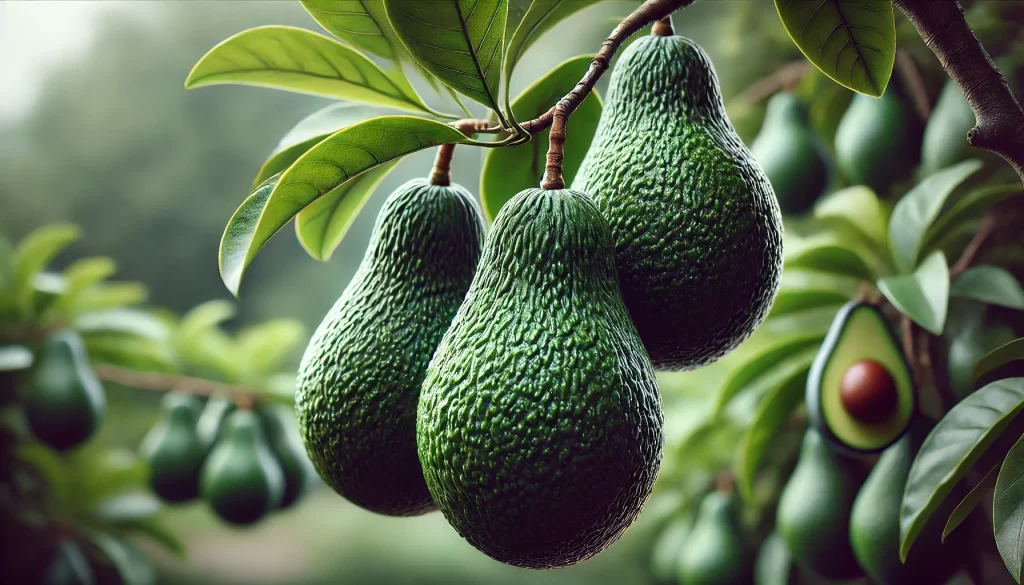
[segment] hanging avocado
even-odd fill
[[[732,496],[716,491],[707,495],[701,503],[700,510],[688,540],[687,546],[681,551],[678,570],[679,582],[688,585],[729,585],[742,582],[747,575],[746,556],[743,542],[739,533],[736,516],[736,504]]]
[[[287,508],[299,500],[316,480],[316,472],[304,450],[294,419],[286,408],[270,405],[263,405],[256,410],[265,431],[269,447],[284,471],[285,487],[281,507]]]
[[[839,169],[848,182],[855,185],[866,185],[880,194],[885,194],[893,182],[909,174],[917,162],[920,140],[920,122],[900,92],[896,83],[891,83],[882,96],[877,98],[861,94],[856,94],[841,119],[835,136],[835,155]]]
[[[208,450],[197,434],[196,426],[202,404],[196,397],[181,393],[169,393],[164,397],[162,417],[143,439],[140,450],[150,469],[149,481],[152,491],[168,502],[183,502],[199,497],[199,475]]]
[[[910,370],[884,316],[872,304],[854,302],[846,305],[838,312],[824,341],[816,356],[807,379],[806,405],[811,421],[821,434],[842,450],[851,454],[878,452],[893,443],[906,431],[915,408],[915,394]]]
[[[211,449],[221,434],[224,421],[236,408],[235,402],[227,395],[217,394],[208,399],[199,417],[197,425],[197,434],[207,450]]]

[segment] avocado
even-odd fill
[[[652,361],[657,369],[691,369],[713,362],[739,345],[764,320],[778,287],[782,266],[782,228],[780,210],[768,179],[735,132],[725,112],[717,76],[706,53],[692,41],[678,36],[647,36],[626,48],[613,71],[607,98],[594,139],[571,188],[590,194],[612,227],[616,246],[615,254],[623,297]]]
[[[100,425],[106,408],[106,397],[102,384],[89,364],[85,347],[79,335],[73,330],[65,329],[49,334],[43,341],[28,381],[27,395],[24,400],[24,410],[28,426],[39,440],[58,450],[65,450],[76,446],[88,439]]]
[[[735,504],[731,496],[716,491],[705,496],[686,547],[682,550],[679,562],[679,582],[686,585],[730,585],[743,582],[747,574],[744,545],[737,528]]]
[[[754,585],[789,585],[793,580],[794,564],[792,556],[783,540],[776,532],[772,532],[764,540],[757,555],[754,566]]]
[[[302,359],[297,382],[296,413],[308,455],[322,478],[338,493],[359,506],[381,514],[409,517],[435,509],[422,475],[416,449],[416,409],[421,385],[430,359],[469,289],[484,240],[483,218],[471,194],[459,185],[439,186],[417,178],[400,187],[388,197],[377,219],[368,249],[353,279],[315,332]]]
[[[828,155],[823,143],[808,123],[806,108],[794,94],[780,91],[769,99],[764,122],[750,149],[752,154],[769,179],[784,213],[802,213],[808,210],[824,192],[831,181]]]
[[[877,98],[861,94],[856,94],[841,119],[836,133],[834,151],[839,170],[849,183],[855,185],[866,185],[883,196],[895,181],[909,174],[917,163],[920,128],[916,115],[905,101],[894,83],[890,84],[881,97]]]
[[[166,394],[162,402],[162,412],[159,420],[143,439],[140,450],[149,467],[149,486],[158,496],[169,502],[183,502],[197,498],[199,494],[199,475],[207,454],[207,449],[197,432],[197,423],[202,407],[201,401],[192,395],[176,392]]]
[[[776,529],[798,565],[827,579],[840,580],[857,578],[862,572],[854,557],[849,538],[850,511],[859,488],[864,478],[854,462],[833,451],[828,442],[812,427],[805,434],[796,468],[781,493],[776,516]]]
[[[228,396],[221,394],[215,394],[208,399],[198,420],[197,427],[198,436],[208,450],[212,448],[219,437],[226,417],[236,409],[235,402]]]
[[[235,410],[226,419],[224,433],[203,465],[200,478],[201,494],[218,516],[229,523],[241,525],[252,524],[280,505],[284,490],[284,476],[281,467],[270,450],[257,416],[251,410]]]
[[[536,569],[566,566],[593,556],[615,541],[636,518],[649,495],[660,466],[663,443],[663,415],[653,370],[624,304],[615,275],[613,243],[609,226],[589,197],[578,191],[529,189],[519,193],[499,210],[470,290],[430,363],[421,393],[417,421],[418,454],[431,495],[450,524],[474,546],[500,562]]]
[[[687,543],[687,537],[691,532],[696,518],[694,512],[687,512],[669,521],[659,535],[653,546],[651,564],[653,575],[659,583],[676,583],[679,567],[679,558]]]
[[[907,429],[915,409],[915,392],[910,370],[885,318],[873,304],[853,302],[844,306],[837,314],[813,362],[807,379],[806,394],[807,410],[812,423],[822,435],[848,454],[876,453],[896,441]]]
[[[952,574],[958,565],[957,545],[950,542],[941,544],[942,531],[953,507],[946,503],[946,509],[936,513],[912,548],[905,564],[900,561],[900,532],[899,519],[904,490],[911,465],[920,447],[934,425],[923,419],[916,419],[903,437],[883,452],[857,495],[850,517],[850,539],[856,559],[869,577],[879,585],[900,585],[910,583],[941,583]],[[954,505],[961,498],[947,498]]]
[[[316,472],[304,450],[293,418],[286,408],[270,405],[262,405],[256,409],[266,435],[271,451],[283,470],[285,482],[284,492],[281,504],[282,508],[290,507],[307,492],[315,480]]]

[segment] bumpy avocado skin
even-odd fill
[[[469,288],[484,240],[483,219],[471,194],[460,186],[433,186],[418,178],[398,188],[386,201],[377,220],[368,250],[355,276],[312,337],[300,366],[296,398],[296,414],[308,455],[322,478],[345,498],[366,509],[383,514],[402,516],[422,514],[434,508],[416,456],[416,404],[428,363]]]
[[[732,127],[726,115],[716,74],[705,52],[685,38],[649,36],[633,43],[623,54],[612,75],[607,101],[595,137],[571,188],[591,194],[613,229],[622,295],[653,362],[657,369],[691,369],[717,360],[745,340],[764,318],[777,291],[782,267],[782,225],[778,204],[767,178]]]
[[[616,281],[611,234],[603,217],[587,195],[571,190],[530,190],[518,194],[499,211],[471,289],[427,370],[419,406],[416,434],[424,475],[436,503],[453,527],[474,546],[500,562],[536,569],[566,566],[593,556],[615,541],[637,517],[651,490],[659,468],[663,444],[663,413],[651,365],[626,309]]]

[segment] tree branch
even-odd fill
[[[447,186],[451,185],[450,174],[450,169],[456,143],[439,145],[432,172],[429,177],[430,185]],[[492,130],[489,121],[480,119],[463,119],[450,124],[469,138],[478,133]]]
[[[141,390],[164,392],[178,391],[200,396],[212,396],[216,394],[225,394],[231,397],[239,407],[248,408],[259,399],[262,393],[246,387],[199,378],[181,375],[133,370],[107,364],[95,364],[93,368],[98,377],[103,381]]]
[[[951,79],[956,82],[974,112],[978,124],[968,133],[968,141],[973,147],[994,152],[1009,162],[1024,182],[1024,112],[987,52],[965,19],[963,9],[957,0],[894,0],[894,4],[907,16],[926,44],[936,56]]]
[[[767,98],[781,90],[791,88],[802,80],[813,68],[812,64],[802,57],[801,59],[787,63],[772,73],[758,80],[738,95],[736,99],[751,103],[755,103]]]
[[[957,261],[950,269],[950,279],[955,278],[974,265],[981,251],[989,239],[995,231],[996,223],[996,218],[994,214],[988,213],[984,218],[980,227],[966,247]]]

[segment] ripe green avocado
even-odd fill
[[[776,529],[798,565],[827,579],[844,580],[860,576],[862,572],[854,557],[849,538],[850,511],[863,477],[853,462],[834,452],[827,441],[812,427],[805,435],[796,468],[783,490],[777,508]]]
[[[313,335],[299,369],[295,409],[308,455],[322,478],[341,495],[359,506],[378,513],[399,516],[419,515],[435,508],[424,481],[416,450],[416,407],[428,362],[468,291],[484,240],[483,218],[471,194],[459,185],[439,186],[418,178],[398,188],[385,203],[376,222],[369,247],[355,276]]]
[[[856,94],[841,119],[836,133],[834,150],[839,170],[850,184],[867,186],[879,193],[884,195],[894,181],[909,173],[917,163],[920,129],[915,114],[892,83],[882,96],[877,98],[860,94]]]
[[[854,302],[846,305],[838,312],[812,364],[807,381],[806,405],[811,422],[824,437],[849,454],[874,453],[882,450],[902,436],[909,424],[915,408],[915,393],[910,370],[884,316],[871,304]],[[849,382],[860,373],[856,369],[869,364],[873,368],[865,373],[870,376],[882,376],[888,384],[883,387],[863,386],[877,380],[852,380],[862,384],[862,388]],[[857,395],[858,390],[867,391]]]
[[[776,532],[772,532],[764,540],[757,555],[754,566],[754,585],[789,585],[793,582],[794,564],[792,556],[783,540]]]
[[[143,439],[140,450],[149,467],[149,486],[158,496],[169,502],[183,502],[199,497],[199,476],[207,454],[207,448],[197,433],[197,422],[203,405],[196,397],[182,393],[168,393],[163,400],[163,411],[157,423]]]
[[[212,448],[222,432],[224,419],[237,407],[230,397],[220,394],[215,394],[208,399],[197,422],[197,432],[199,437],[208,450]]]
[[[501,207],[468,294],[430,363],[421,393],[417,422],[417,441],[425,479],[436,504],[455,529],[474,546],[500,562],[536,569],[566,566],[593,556],[615,541],[636,518],[649,495],[659,469],[663,444],[663,415],[653,370],[621,297],[615,275],[613,243],[608,225],[588,196],[577,191],[527,189]]]
[[[222,519],[233,524],[245,525],[254,523],[281,504],[284,490],[284,476],[281,467],[270,450],[256,413],[248,410],[236,410],[229,415],[225,422],[225,431],[206,461],[201,471],[200,482],[202,496]]]
[[[688,536],[692,530],[697,516],[694,511],[688,510],[669,521],[659,535],[652,548],[651,566],[653,575],[658,582],[666,584],[677,582],[678,576],[680,555],[686,546]]]
[[[751,145],[750,151],[769,179],[784,213],[801,213],[807,211],[827,188],[831,180],[828,156],[823,143],[808,123],[806,110],[795,95],[787,92],[779,92],[769,100],[764,122],[759,133]]]
[[[24,410],[28,425],[38,439],[58,450],[70,449],[88,439],[100,425],[106,408],[106,398],[103,386],[90,366],[84,345],[78,334],[67,328],[48,335],[40,347],[37,360],[29,377],[27,392],[24,401]]]
[[[284,473],[285,484],[281,507],[286,509],[298,501],[309,489],[315,480],[316,472],[304,450],[293,418],[287,409],[272,405],[261,405],[256,411],[268,440],[268,444],[275,458],[281,466]]]
[[[638,40],[624,51],[612,74],[606,104],[588,153],[571,187],[592,195],[613,231],[620,284],[625,302],[656,369],[691,369],[713,362],[739,345],[764,320],[778,287],[782,266],[782,228],[780,211],[769,181],[733,129],[725,112],[718,80],[707,54],[691,40],[676,36],[651,36]]]
[[[943,583],[957,567],[959,545],[951,542],[941,544],[941,534],[953,507],[962,498],[956,497],[947,498],[948,503],[936,513],[918,538],[905,563],[900,562],[900,509],[907,477],[913,460],[933,425],[924,419],[914,421],[906,434],[882,453],[858,494],[851,512],[850,525],[850,539],[856,559],[873,582],[879,585],[902,585],[910,583]]]
[[[679,582],[685,585],[731,585],[742,582],[747,575],[746,558],[743,543],[737,528],[735,514],[735,504],[730,496],[719,492],[712,492],[706,496],[702,502],[698,516],[685,548],[681,552],[679,563]]]

